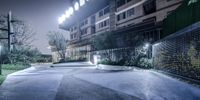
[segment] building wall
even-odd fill
[[[134,7],[135,11],[135,14],[134,15],[123,20],[121,20],[117,22],[117,26],[118,28],[121,27],[127,27],[127,26],[143,22],[143,20],[154,17],[156,17],[156,21],[158,22],[163,21],[166,17],[168,13],[176,9],[178,8],[176,7],[179,7],[181,3],[182,2],[179,2],[183,0],[172,0],[167,2],[167,0],[156,0],[156,9],[157,11],[153,13],[146,15],[144,13],[143,5],[141,5]],[[120,8],[120,10],[118,10],[119,12],[123,10],[123,9]],[[141,0],[139,0],[139,1],[135,3],[135,4],[139,2],[141,2]],[[133,4],[131,1],[130,4]]]
[[[109,9],[109,6],[106,7],[96,13],[95,16],[96,20],[95,25],[96,30],[95,33],[100,33],[104,32],[109,31],[110,18],[109,14],[110,16],[110,13],[103,14],[104,15],[100,16],[98,15],[103,12],[104,13],[105,11],[105,9]],[[105,24],[106,21],[106,26]]]
[[[80,47],[89,45],[91,51],[92,47],[91,43],[87,43],[80,46],[79,44],[84,40],[89,40],[96,35],[107,32],[109,33],[110,30],[114,31],[119,30],[123,30],[123,28],[130,27],[140,23],[145,23],[143,22],[150,19],[148,18],[155,18],[155,23],[162,22],[170,12],[174,10],[181,5],[181,1],[183,0],[155,0],[155,5],[156,7],[155,12],[153,12],[149,14],[145,14],[143,6],[145,6],[143,4],[145,0],[136,0],[132,0],[119,7],[117,7],[117,0],[110,0],[110,5],[107,6],[103,8],[99,11],[95,13],[87,18],[88,22],[87,24],[81,27],[81,21],[80,23],[76,23],[75,26],[77,26],[77,30],[74,32],[69,33],[75,37],[76,38],[71,39],[71,41],[77,41],[73,43],[70,45],[74,45],[69,51],[73,54],[68,54],[72,57],[70,58],[75,58],[73,57],[74,55],[76,59],[81,57],[77,56],[77,55],[81,55],[81,54],[77,52],[81,52]],[[118,15],[124,12],[126,12],[126,16],[128,15],[128,11],[132,10],[130,9],[134,9],[134,14],[131,14],[131,16],[121,20],[118,20]],[[151,37],[151,35],[152,33],[156,35],[152,35],[153,36],[159,37],[160,35],[160,30],[159,28],[159,32],[157,32],[157,29],[155,29],[151,32],[141,33],[147,35],[147,37]],[[108,8],[109,6],[109,13],[104,14],[104,9]],[[85,29],[86,29],[87,34],[82,35],[81,32],[81,31]],[[92,21],[92,16],[95,16],[94,21],[93,23]],[[103,14],[100,18],[99,14],[102,13],[103,13]],[[103,25],[103,27],[100,27],[99,23]],[[107,22],[105,26],[104,24],[104,20],[105,21]],[[82,21],[82,22],[86,20],[86,19]],[[124,0],[127,1],[129,0]],[[130,11],[129,14],[130,15]]]

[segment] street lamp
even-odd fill
[[[2,53],[2,46],[0,44],[0,75],[2,75],[2,62],[1,64],[2,60],[2,55],[1,57]]]
[[[144,49],[148,49],[150,45],[149,43],[146,43],[144,47]]]

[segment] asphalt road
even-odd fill
[[[61,65],[62,67],[57,66],[53,68],[51,68],[47,65],[36,66],[13,74],[9,75],[3,84],[0,88],[0,100],[200,100],[200,89],[189,84],[180,81],[165,75],[151,71],[141,70],[126,71],[118,72],[114,72],[98,70],[94,66],[86,67],[86,64],[80,63],[72,63],[73,67],[68,63],[66,68],[64,64]],[[77,64],[79,66],[74,66]],[[85,67],[80,67],[83,65]]]
[[[140,99],[130,95],[128,95],[124,93],[112,90],[98,85],[87,82],[88,81],[81,80],[72,76],[65,76],[63,79],[61,84],[59,88],[57,93],[56,98],[55,100],[140,100]]]

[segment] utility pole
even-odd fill
[[[10,11],[7,16],[7,28],[0,28],[0,30],[5,31],[9,32],[8,33],[8,37],[4,38],[0,38],[0,40],[8,40],[8,50],[11,51],[11,35],[13,34],[12,29],[12,25],[11,27],[12,23],[12,15],[11,11]],[[3,61],[2,56],[2,47],[0,44],[0,76],[2,73],[2,59]],[[6,22],[4,21],[0,21],[1,22]]]
[[[7,16],[7,20],[8,28],[8,49],[10,52],[11,48],[11,35],[13,34],[12,29],[12,25],[11,27],[12,23],[12,14],[10,10]]]
[[[2,75],[2,47],[0,43],[0,75]]]
[[[6,19],[7,23],[7,28],[6,29],[4,28],[0,28],[0,30],[5,31],[9,32],[8,33],[8,37],[6,38],[0,38],[0,40],[8,40],[8,50],[11,51],[11,35],[13,34],[12,29],[12,14],[10,10],[6,18],[7,20]]]

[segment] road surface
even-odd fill
[[[0,88],[0,100],[200,100],[200,89],[186,83],[180,81],[159,73],[151,71],[143,70],[124,71],[116,72],[98,70],[94,67],[86,63],[72,63],[70,64],[62,64],[60,68],[58,64],[56,67],[52,68],[48,67],[51,65],[45,65],[35,66],[25,70],[9,75],[5,81]]]

